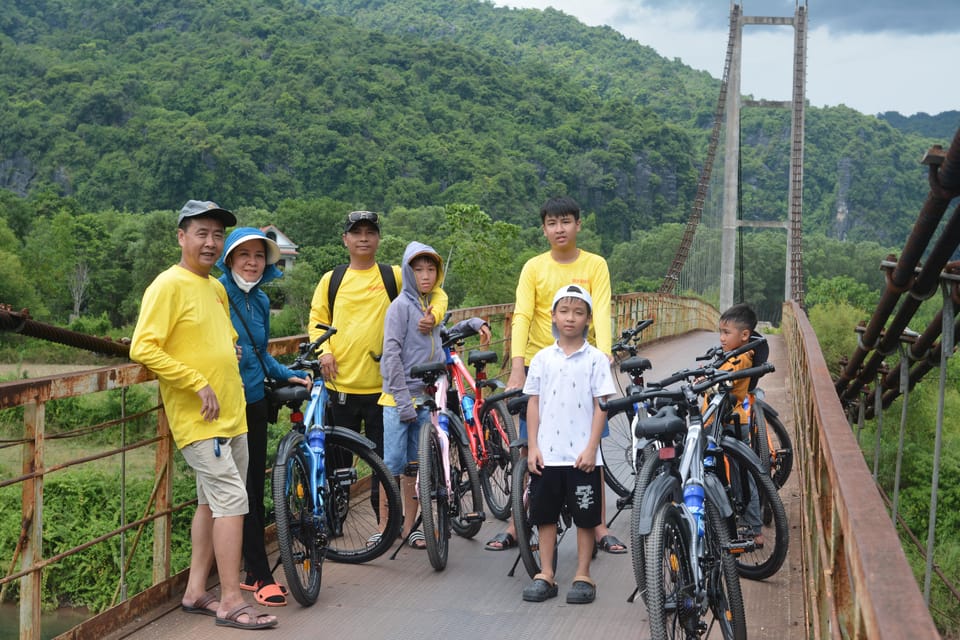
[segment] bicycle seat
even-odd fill
[[[471,350],[468,355],[468,364],[475,366],[479,364],[488,364],[497,362],[498,358],[497,354],[492,351],[481,351]]]
[[[633,356],[621,362],[619,366],[619,371],[626,373],[641,373],[652,368],[650,361],[646,358],[638,356]]]
[[[285,404],[290,403],[299,403],[310,398],[311,392],[309,388],[299,384],[291,384],[275,388],[274,393],[275,401]]]
[[[677,414],[675,407],[669,406],[660,409],[656,415],[640,419],[637,423],[635,434],[638,438],[649,438],[664,441],[672,440],[675,436],[685,433],[687,428],[685,420]]]
[[[446,362],[433,362],[414,365],[411,369],[411,377],[420,378],[426,380],[435,380],[446,372]]]

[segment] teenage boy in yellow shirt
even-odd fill
[[[594,320],[591,324],[588,340],[609,358],[611,363],[612,328],[610,320],[611,292],[609,269],[603,257],[586,251],[577,247],[577,237],[582,225],[579,205],[569,196],[549,198],[540,209],[543,232],[550,245],[550,250],[528,260],[522,269],[517,287],[511,339],[511,374],[507,384],[507,389],[522,388],[526,378],[526,369],[535,353],[554,342],[552,331],[551,305],[555,292],[565,285],[576,284],[588,292],[595,304]],[[626,553],[627,547],[610,533],[605,523],[605,500],[602,523],[595,529],[598,548],[614,554]],[[487,543],[487,550],[502,550],[516,545],[514,526],[512,520],[506,531],[498,534]],[[523,422],[520,436],[526,436]]]

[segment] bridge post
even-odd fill
[[[165,514],[154,520],[153,561],[152,581],[155,586],[169,579],[171,572],[171,553],[172,515],[169,511],[173,503],[173,445],[167,417],[162,404],[158,410],[157,431],[160,438],[157,444],[155,460],[156,496],[156,512]]]
[[[39,638],[41,634],[42,574],[41,566],[43,551],[42,543],[43,525],[43,488],[45,412],[45,403],[34,401],[24,405],[24,438],[27,442],[24,446],[22,456],[22,474],[28,478],[22,484],[22,507],[24,534],[21,562],[22,571],[34,568],[20,579],[20,640]],[[39,471],[38,476],[31,475]]]

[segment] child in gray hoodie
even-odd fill
[[[409,539],[412,547],[422,549],[426,546],[422,531],[409,532],[417,516],[416,478],[403,474],[408,462],[418,458],[420,424],[430,420],[429,410],[419,406],[424,392],[424,381],[410,376],[410,370],[414,365],[445,360],[439,325],[426,335],[417,330],[420,319],[432,313],[433,296],[440,288],[443,278],[442,258],[431,246],[415,241],[406,246],[402,264],[402,290],[388,308],[385,320],[383,353],[380,363],[383,385],[380,403],[383,407],[384,433],[384,459],[388,468],[398,479],[403,497],[404,513],[402,536]]]

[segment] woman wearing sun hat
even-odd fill
[[[296,372],[278,363],[267,351],[269,336],[270,301],[262,286],[282,276],[283,272],[275,265],[281,255],[277,243],[257,228],[238,227],[225,240],[223,255],[216,265],[224,272],[220,278],[230,298],[231,319],[239,337],[240,357],[239,365],[245,393],[249,457],[246,485],[250,509],[243,522],[243,554],[246,576],[240,587],[253,592],[258,603],[267,606],[282,606],[286,604],[286,589],[276,583],[271,572],[264,544],[265,513],[264,504],[264,490],[267,444],[268,404],[265,396],[264,381],[266,377],[307,385],[309,381],[305,372]]]

